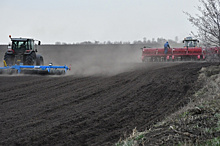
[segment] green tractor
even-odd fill
[[[40,41],[28,38],[11,38],[11,35],[9,35],[10,38],[12,42],[11,46],[9,43],[8,49],[4,56],[4,61],[5,61],[7,66],[11,66],[16,64],[19,65],[21,64],[26,65],[37,65],[39,66],[44,64],[43,58],[41,55],[37,54],[37,45],[34,44],[35,41],[38,41],[38,45],[42,44],[41,43]]]

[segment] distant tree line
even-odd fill
[[[93,41],[86,41],[69,44],[64,42],[56,42],[55,45],[102,45],[107,44],[105,45],[120,44],[125,44],[129,45],[132,44],[136,45],[134,44],[142,45],[150,47],[158,47],[163,46],[164,43],[168,41],[169,42],[171,46],[179,46],[183,44],[179,42],[178,41],[178,37],[175,37],[175,40],[167,39],[169,40],[162,38],[156,38],[158,39],[153,38],[150,40],[145,39],[147,38],[143,38],[143,40],[136,40],[132,42],[128,41],[106,41],[102,42],[98,41],[91,42]]]

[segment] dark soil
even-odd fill
[[[131,133],[136,126],[138,131],[142,131],[169,115],[189,102],[189,97],[203,85],[198,83],[197,84],[198,72],[203,66],[209,66],[209,63],[188,63],[171,63],[151,64],[133,63],[127,71],[111,76],[92,76],[78,77],[74,75],[68,75],[59,77],[53,76],[28,76],[24,75],[14,76],[0,76],[0,145],[95,145],[114,145],[119,139],[119,138]]]

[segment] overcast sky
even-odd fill
[[[103,42],[106,41],[128,41],[132,42],[135,40],[141,40],[145,37],[149,39],[162,37],[166,39],[175,39],[176,35],[180,40],[189,35],[192,30],[196,32],[196,28],[191,25],[183,11],[195,14],[198,12],[195,7],[199,4],[198,0],[0,0],[0,44],[8,44],[9,40],[8,35],[10,34],[14,37],[29,37],[41,40],[43,44],[54,44],[55,42],[78,43],[76,42],[90,41],[94,42],[95,40]]]

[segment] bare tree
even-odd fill
[[[198,33],[196,36],[192,31],[193,35],[194,35],[200,39],[203,42],[208,45],[213,45],[220,46],[220,0],[200,0],[198,1],[202,4],[201,5],[196,7],[200,14],[195,14],[197,15],[193,16],[189,13],[188,12],[184,12],[187,16],[188,14],[188,19],[194,26],[198,28]]]

